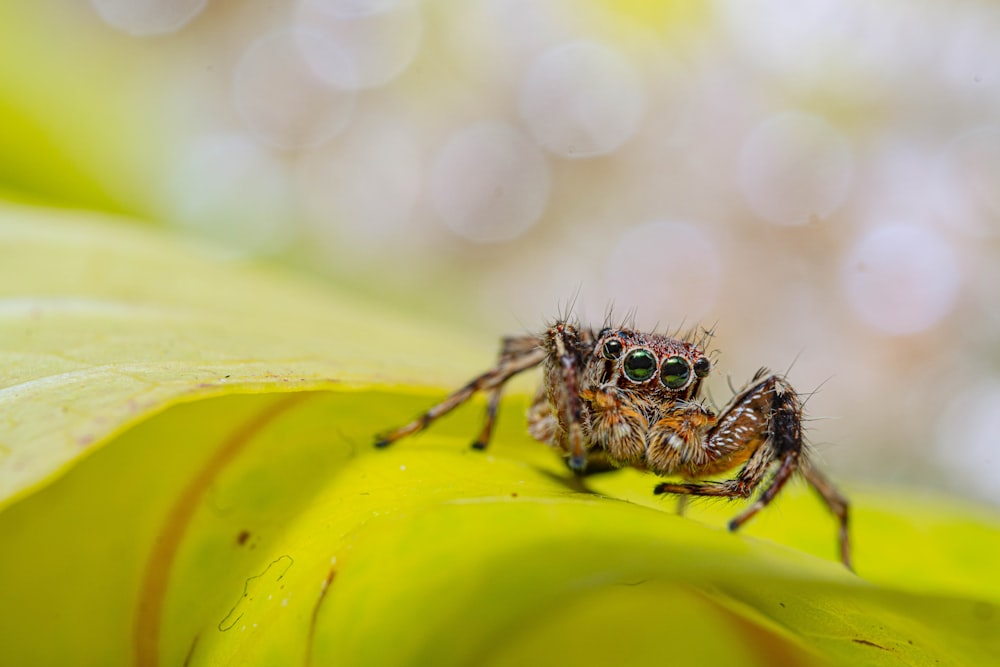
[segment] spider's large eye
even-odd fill
[[[685,386],[689,379],[691,371],[691,367],[688,361],[684,357],[678,356],[673,356],[666,359],[661,366],[660,371],[660,379],[663,385],[670,389],[679,389]]]
[[[702,357],[694,362],[694,371],[697,377],[703,378],[707,376],[711,367],[711,363],[707,357]]]
[[[652,377],[655,372],[656,366],[656,359],[652,352],[648,350],[639,348],[630,352],[624,359],[623,366],[626,377],[634,382],[641,383]]]
[[[604,344],[602,352],[605,359],[614,360],[620,357],[623,347],[621,341],[617,339],[611,339]]]

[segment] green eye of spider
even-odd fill
[[[627,378],[638,383],[644,382],[654,375],[656,367],[656,359],[651,351],[644,349],[635,349],[626,356],[623,365],[624,372]]]
[[[691,371],[691,367],[689,363],[684,357],[677,356],[673,356],[666,359],[661,366],[660,371],[660,379],[663,385],[670,389],[679,389],[686,385],[690,376]]]
[[[694,371],[697,377],[703,377],[707,376],[710,370],[711,366],[709,359],[705,357],[702,357],[694,362]]]
[[[605,359],[612,360],[617,359],[621,354],[623,346],[620,340],[612,339],[605,343],[603,347],[603,355]]]

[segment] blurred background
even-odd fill
[[[904,484],[1000,502],[1000,5],[984,0],[910,2],[846,0],[762,1],[502,0],[5,0],[0,6],[0,195],[11,200],[120,213],[227,247],[235,254],[283,261],[378,302],[481,336],[489,348],[500,335],[538,329],[573,302],[576,316],[600,325],[609,309],[648,328],[715,327],[718,371],[711,393],[720,404],[761,365],[784,371],[809,398],[810,437],[819,457],[834,474],[870,484]]]

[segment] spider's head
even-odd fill
[[[676,392],[687,397],[695,394],[701,379],[708,375],[711,369],[711,362],[698,347],[690,343],[663,335],[649,334],[624,329],[602,331],[595,347],[595,360],[598,355],[603,364],[603,382],[615,382],[621,386],[637,390]]]

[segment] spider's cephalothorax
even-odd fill
[[[492,432],[503,384],[516,374],[542,364],[543,382],[527,416],[530,435],[555,447],[566,456],[568,465],[580,474],[586,469],[631,466],[661,475],[684,478],[680,483],[664,482],[656,486],[653,493],[747,498],[767,480],[757,500],[728,524],[734,531],[772,501],[796,470],[811,484],[839,520],[840,556],[845,565],[851,566],[848,536],[848,503],[842,494],[807,460],[803,447],[801,401],[784,377],[762,370],[717,414],[699,399],[701,384],[713,365],[699,345],[687,340],[621,328],[606,328],[597,332],[559,321],[542,335],[505,338],[497,365],[465,385],[412,422],[380,437],[375,445],[383,447],[419,430],[468,400],[475,392],[486,391],[489,397],[484,427],[472,447],[485,449]],[[720,481],[700,481],[738,468],[734,478]]]

